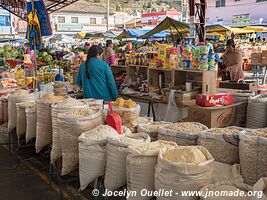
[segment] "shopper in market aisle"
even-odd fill
[[[98,45],[94,45],[89,48],[86,62],[81,64],[77,76],[77,85],[81,86],[83,90],[83,97],[86,98],[102,99],[105,101],[110,101],[114,100],[118,98],[118,93],[114,78],[111,70],[108,64],[100,59],[104,50]]]
[[[223,55],[222,57],[223,63],[226,67],[225,71],[228,72],[229,72],[231,81],[236,81],[243,80],[244,78],[244,74],[242,68],[243,61],[242,52],[236,49],[235,47],[235,43],[233,39],[229,39],[227,42],[226,47],[226,51]]]
[[[106,43],[106,48],[103,54],[103,60],[109,64],[110,65],[114,65],[115,63],[115,53],[114,53],[112,40],[107,40]]]

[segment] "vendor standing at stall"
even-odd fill
[[[243,61],[242,52],[237,50],[235,46],[235,43],[233,39],[229,39],[227,42],[226,47],[226,51],[223,55],[222,57],[223,63],[225,66],[226,67],[224,71],[227,73],[228,72],[230,76],[230,81],[236,81],[243,80],[244,78],[244,74],[242,69]]]
[[[112,101],[118,99],[118,92],[112,72],[108,64],[100,59],[104,50],[98,45],[94,45],[89,48],[86,62],[81,64],[77,76],[77,83],[83,90],[83,98],[87,98],[102,99],[105,101]]]
[[[113,45],[112,40],[107,40],[106,43],[106,48],[104,52],[102,57],[104,61],[108,63],[110,65],[114,65],[115,63],[115,53],[113,49]]]

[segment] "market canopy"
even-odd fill
[[[56,41],[59,41],[64,44],[74,44],[75,42],[75,41],[72,37],[62,34],[55,34],[53,37],[49,38],[50,42],[51,40],[54,41],[52,40]]]
[[[251,30],[247,30],[240,28],[230,28],[231,31],[235,34],[244,34],[253,33],[256,31]]]
[[[267,32],[267,28],[262,26],[247,26],[241,29],[244,30],[256,32]]]
[[[127,38],[142,38],[142,36],[151,31],[151,29],[147,30],[148,29],[135,30],[137,29],[124,29],[124,30],[121,34],[117,36],[117,39],[122,40],[120,39]],[[165,38],[168,34],[167,32],[163,31],[156,33],[151,35],[148,37],[146,38]]]
[[[83,38],[83,39],[98,38],[115,38],[117,35],[111,31],[106,31],[108,32],[90,32],[86,33],[84,37]]]
[[[78,34],[77,32],[73,38],[76,39],[83,39],[85,36],[87,32],[79,32]]]
[[[172,31],[173,30],[181,34],[185,33],[189,33],[189,30],[190,28],[188,24],[178,21],[169,17],[166,17],[162,22],[153,29],[150,31],[141,36],[141,38],[148,38],[153,35],[169,29]]]
[[[230,31],[230,28],[224,26],[217,24],[219,25],[209,25],[205,27],[206,31],[206,33],[227,33],[225,32]]]

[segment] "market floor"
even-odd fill
[[[45,157],[44,155],[36,155],[33,148],[27,148],[19,151],[19,153],[15,153],[15,155],[11,156],[8,150],[8,146],[2,144],[7,142],[7,135],[0,132],[0,181],[0,189],[1,199],[10,200],[37,200],[60,200],[60,195],[58,186],[55,180],[54,182],[53,180],[51,189],[49,188],[48,175],[48,169],[49,157]],[[78,192],[79,188],[79,181],[77,180],[72,183],[65,183],[63,189],[64,199],[69,200],[92,200],[96,199],[92,196],[92,190],[88,188],[84,191],[82,193]],[[125,198],[109,198],[109,200],[116,200],[123,199]]]

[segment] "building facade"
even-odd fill
[[[234,26],[255,25],[261,25],[259,24],[267,25],[267,11],[266,13],[267,5],[267,0],[207,0],[207,4],[206,21],[207,24],[220,24],[228,26]]]

